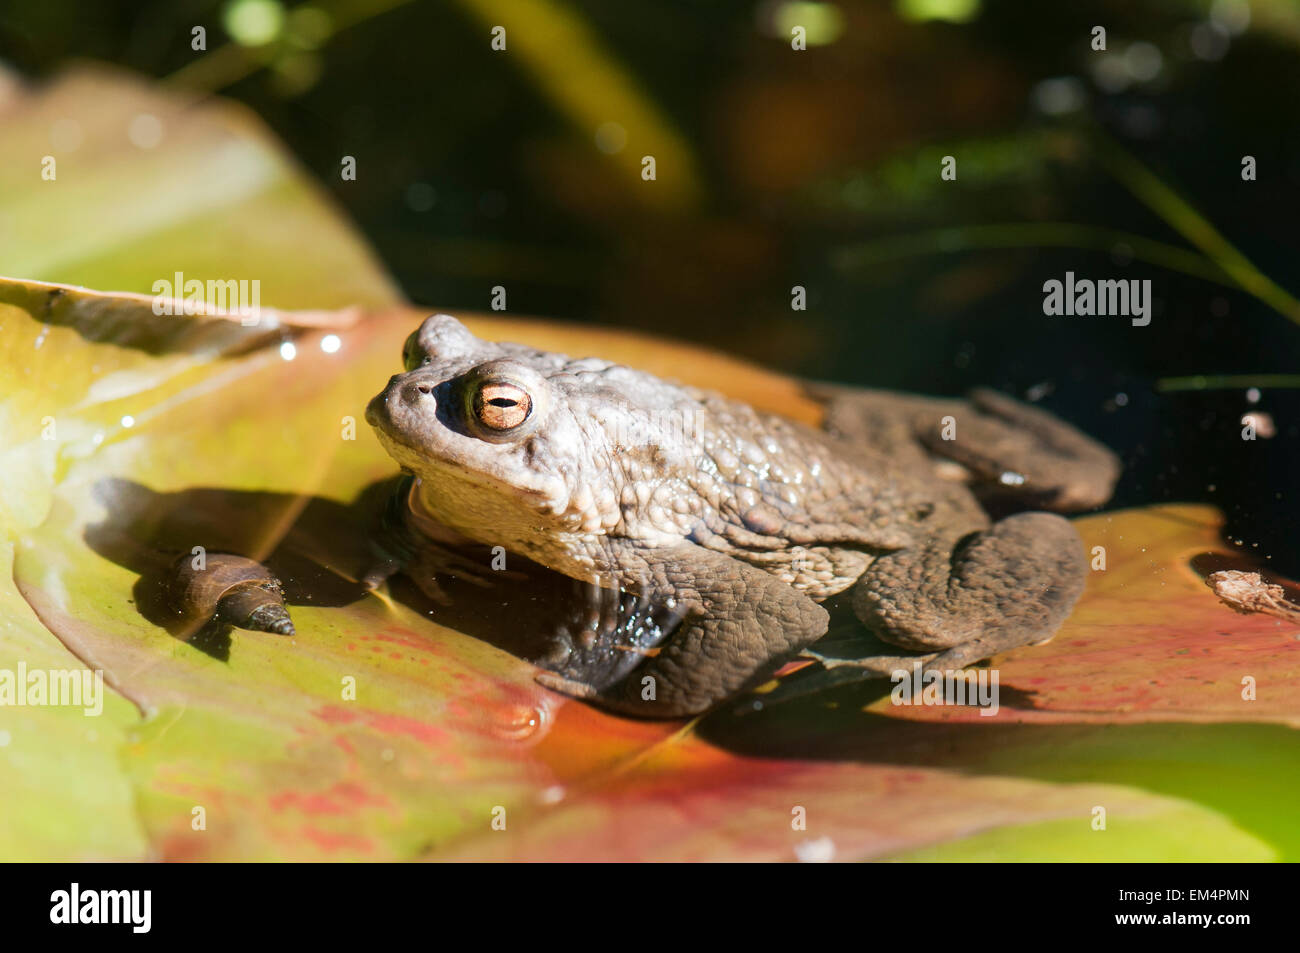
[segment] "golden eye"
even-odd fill
[[[484,426],[495,431],[505,431],[513,429],[527,420],[532,410],[532,400],[527,391],[517,385],[507,382],[488,382],[481,385],[475,393],[473,403],[473,415]]]

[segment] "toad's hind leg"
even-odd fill
[[[860,618],[886,641],[907,649],[939,653],[925,665],[927,669],[959,668],[1014,647],[1048,641],[1063,623],[1083,589],[1087,564],[1079,536],[1068,520],[1054,514],[1035,512],[1014,515],[956,541],[939,539],[880,557],[866,572],[853,591],[853,606]]]
[[[927,397],[820,384],[807,386],[812,395],[825,402],[825,428],[832,433],[887,456],[896,466],[915,472],[931,468],[951,480],[951,466],[981,497],[1013,504],[1016,509],[1082,510],[1101,505],[1109,499],[1120,470],[1119,460],[1110,450],[1077,429],[1040,408],[988,389],[975,390],[965,399]]]
[[[1066,512],[1098,507],[1109,499],[1120,471],[1119,458],[1106,447],[1045,410],[983,387],[970,392],[968,410],[954,412],[956,434],[948,440],[937,426],[919,428],[918,436],[933,454],[956,461],[971,470],[975,485],[1013,499],[1018,498],[1037,508]]]

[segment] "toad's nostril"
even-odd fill
[[[427,395],[431,394],[434,389],[434,384],[431,382],[421,382],[416,384],[416,389],[420,394]]]

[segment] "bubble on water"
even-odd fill
[[[545,723],[545,711],[535,705],[523,704],[507,706],[503,716],[496,721],[495,732],[499,737],[509,740],[525,740],[534,736]]]
[[[1270,414],[1260,411],[1253,411],[1240,417],[1240,423],[1243,427],[1248,425],[1253,428],[1259,438],[1268,439],[1276,435],[1277,429],[1274,420]]]

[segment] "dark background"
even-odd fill
[[[424,0],[264,6],[251,12],[284,18],[267,44],[232,42],[234,3],[44,0],[0,5],[0,60],[32,77],[48,76],[74,57],[104,60],[186,87],[236,98],[254,109],[334,195],[416,303],[486,311],[493,285],[507,287],[510,311],[641,328],[697,341],[800,375],[949,395],[983,383],[1038,400],[1121,451],[1127,467],[1114,506],[1175,500],[1212,501],[1229,515],[1228,537],[1291,576],[1300,576],[1296,487],[1300,400],[1300,307],[1287,315],[1234,285],[1148,202],[1103,156],[1132,156],[1201,214],[1265,276],[1296,290],[1294,237],[1300,188],[1300,5],[1285,1],[1035,3],[944,0],[794,4],[689,0]],[[1151,279],[1156,306],[1150,327],[1132,328],[1124,317],[1044,317],[1042,283],[1072,270],[1080,277]],[[648,138],[590,64],[611,63],[683,144],[681,165],[661,160],[658,182],[641,182],[634,163]],[[1294,374],[1261,390],[1257,409],[1272,415],[1277,436],[1246,443],[1239,434],[1248,383],[1178,390],[1171,377]],[[1128,235],[1185,250],[1192,275],[1163,265]],[[625,123],[629,141],[615,157],[597,147],[596,130],[603,121]],[[823,23],[838,16],[839,28],[809,27],[823,43],[792,52],[787,22]],[[547,35],[560,22],[580,25],[529,59],[526,38]],[[566,78],[579,81],[587,112],[554,90]],[[508,53],[491,50],[489,27],[507,25]],[[958,181],[939,181],[939,157],[956,156]],[[339,180],[340,155],[357,157],[357,181]],[[190,49],[192,26],[208,29],[208,54]],[[1107,27],[1107,52],[1089,49],[1092,26]],[[807,287],[807,311],[790,310],[791,286]],[[1258,180],[1241,181],[1241,156],[1257,158]],[[1050,109],[1052,89],[1070,93]]]

